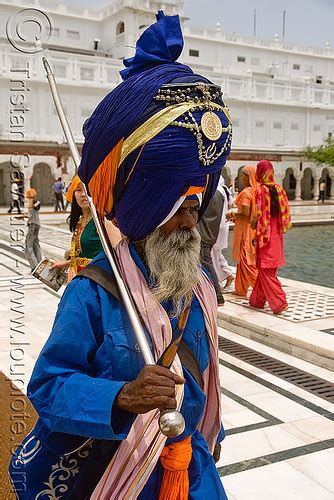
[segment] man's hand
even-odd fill
[[[226,221],[233,221],[234,223],[235,219],[235,212],[226,212]]]
[[[141,371],[135,380],[124,385],[117,398],[116,405],[120,409],[137,414],[143,414],[157,408],[161,410],[166,409],[175,409],[177,405],[175,395],[175,384],[182,384],[186,381],[177,375],[172,373],[169,369],[155,365],[147,365]]]

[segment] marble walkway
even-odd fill
[[[217,465],[230,500],[332,500],[334,496],[334,476],[332,472],[334,460],[334,404],[245,361],[220,350],[220,371],[223,413],[226,436],[222,446],[221,458]],[[14,229],[9,226],[9,217],[0,217],[0,370],[14,380],[18,378],[15,372],[20,368],[20,378],[27,384],[38,353],[49,335],[60,296],[29,276],[29,267],[8,234]],[[265,345],[245,334],[248,326],[243,325],[242,335],[226,321],[222,321],[218,332],[222,338],[249,348],[334,383],[334,372],[269,345]],[[41,236],[43,253],[60,258],[69,241],[69,233],[54,226],[52,216],[43,216]],[[244,319],[252,313],[267,318],[267,322],[274,321],[269,314],[254,312],[243,305],[230,303],[231,310],[225,313],[233,316],[235,310],[242,311]],[[20,367],[13,359],[20,354],[14,349],[21,349]],[[292,329],[297,323],[289,321]],[[328,333],[326,338],[334,338]]]

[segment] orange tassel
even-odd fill
[[[160,458],[160,460],[164,469],[163,477],[159,495],[159,500],[188,500],[189,492],[189,482],[188,469],[192,456],[191,436],[189,436],[182,441],[171,444],[163,448]]]
[[[117,172],[119,165],[124,139],[122,138],[110,152],[98,167],[89,183],[89,190],[94,204],[97,211],[103,215],[110,212],[113,207],[113,188],[115,184]]]

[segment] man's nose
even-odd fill
[[[198,220],[198,215],[197,211],[185,210],[184,210],[182,214],[181,213],[179,228],[182,230],[186,229],[187,230],[193,229],[196,225]]]

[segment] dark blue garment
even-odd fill
[[[183,48],[183,39],[178,16],[169,16],[159,15],[158,22],[147,28],[137,42],[136,47],[136,53],[134,57],[124,61],[127,68],[121,73],[124,81],[105,97],[98,105],[89,119],[85,122],[83,130],[85,141],[83,146],[81,163],[78,172],[80,177],[87,185],[98,166],[121,138],[126,137],[138,126],[146,109],[148,108],[161,85],[169,82],[176,78],[195,75],[188,66],[175,62]],[[176,51],[171,47],[179,47]],[[160,108],[156,105],[155,112]],[[209,81],[202,77],[202,81]]]
[[[199,213],[200,219],[217,187],[220,174],[230,152],[230,132],[226,131],[229,121],[224,111],[215,111],[225,131],[214,143],[202,134],[203,145],[208,155],[221,153],[212,164],[205,166],[200,162],[197,140],[190,130],[177,126],[168,126],[145,144],[143,150],[139,147],[126,158],[118,168],[113,193],[113,208],[106,216],[112,220],[115,216],[119,229],[132,241],[141,240],[153,231],[167,216],[178,199],[192,186],[206,187],[202,204]],[[183,38],[178,16],[166,16],[160,12],[157,17],[157,22],[146,29],[137,42],[135,56],[124,61],[126,68],[122,73],[124,81],[107,95],[98,105],[89,119],[85,122],[83,131],[85,138],[78,174],[87,186],[102,162],[121,139],[125,139],[142,124],[165,107],[165,104],[153,99],[162,85],[169,83],[211,83],[207,78],[196,74],[187,66],[176,62],[183,48]],[[202,115],[208,110],[192,112],[196,123],[200,124]],[[221,106],[225,105],[219,96],[215,102]]]
[[[158,23],[154,24],[148,29],[144,31],[137,43],[135,56],[124,60],[123,63],[126,68],[120,72],[121,76],[125,80],[134,75],[142,72],[154,66],[166,63],[175,62],[180,56],[182,52],[184,43],[179,18],[179,16],[166,16],[163,11],[159,11],[156,16]]]
[[[119,440],[125,439],[136,416],[113,407],[117,394],[126,382],[135,379],[143,366],[143,362],[139,348],[125,311],[118,301],[97,284],[86,278],[76,278],[68,286],[59,305],[52,332],[37,361],[28,388],[28,394],[40,417],[35,427],[15,454],[11,462],[10,473],[20,499],[33,499],[52,484],[53,494],[59,498],[65,498],[78,478],[85,455],[89,454],[91,442],[86,442],[88,438]],[[190,486],[190,498],[201,499],[210,494],[213,500],[226,497],[211,455],[203,438],[196,429],[204,410],[205,396],[192,376],[184,369],[184,375],[186,380],[183,404],[181,410],[186,422],[185,432],[179,439],[192,435],[193,457],[189,468]],[[202,371],[206,368],[209,358],[209,350],[202,311],[198,302],[194,297],[183,341],[197,354]],[[159,488],[162,472],[161,467],[158,463],[139,499],[154,499]],[[92,261],[110,272],[110,267],[104,253]],[[145,268],[132,247],[132,256],[148,278]],[[21,477],[23,472],[27,488],[23,491]],[[41,500],[50,497],[40,495]],[[223,430],[218,440],[223,438]]]

